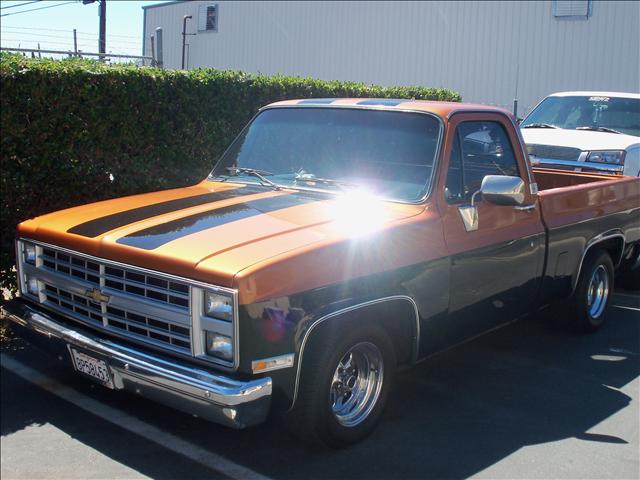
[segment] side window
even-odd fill
[[[486,175],[498,175],[519,176],[517,164],[511,143],[504,129],[498,122],[462,122],[457,129],[457,138],[452,150],[446,185],[448,190],[445,194],[449,203],[457,203],[461,201],[469,201],[473,193],[479,189],[483,179]]]

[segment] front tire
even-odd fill
[[[371,433],[379,421],[390,391],[396,367],[396,358],[392,342],[382,329],[372,326],[363,328],[353,328],[350,333],[327,331],[315,338],[310,350],[303,360],[301,383],[298,398],[287,419],[289,426],[299,438],[314,441],[333,448],[339,448],[358,442]]]

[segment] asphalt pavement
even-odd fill
[[[290,437],[276,418],[250,430],[234,431],[149,402],[128,393],[110,391],[90,383],[56,361],[17,339],[3,349],[1,376],[1,474],[3,479],[65,478],[201,478],[326,479],[565,478],[640,478],[640,406],[640,292],[628,292],[615,295],[607,324],[595,335],[577,335],[559,332],[538,321],[519,321],[431,358],[400,375],[384,417],[373,435],[358,445],[339,451],[311,448]]]

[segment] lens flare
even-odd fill
[[[365,236],[377,230],[386,221],[387,213],[384,202],[380,201],[378,197],[366,190],[359,189],[343,193],[338,196],[335,201],[328,205],[332,215],[335,219],[335,225],[338,230],[345,235],[351,237],[358,237]]]

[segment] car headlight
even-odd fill
[[[624,160],[625,152],[616,150],[614,151],[591,151],[588,155],[586,161],[589,162],[602,163],[618,165],[624,165]]]
[[[204,307],[204,313],[207,317],[228,321],[233,321],[233,298],[228,295],[206,291],[204,298],[205,302]]]
[[[26,279],[26,289],[28,293],[32,295],[37,296],[39,295],[39,286],[38,282],[36,278],[28,277]]]
[[[27,242],[22,242],[22,249],[23,261],[28,264],[35,265],[36,261],[36,249],[35,245]]]
[[[206,331],[206,354],[214,356],[229,361],[233,361],[233,343],[230,337],[214,332]]]

